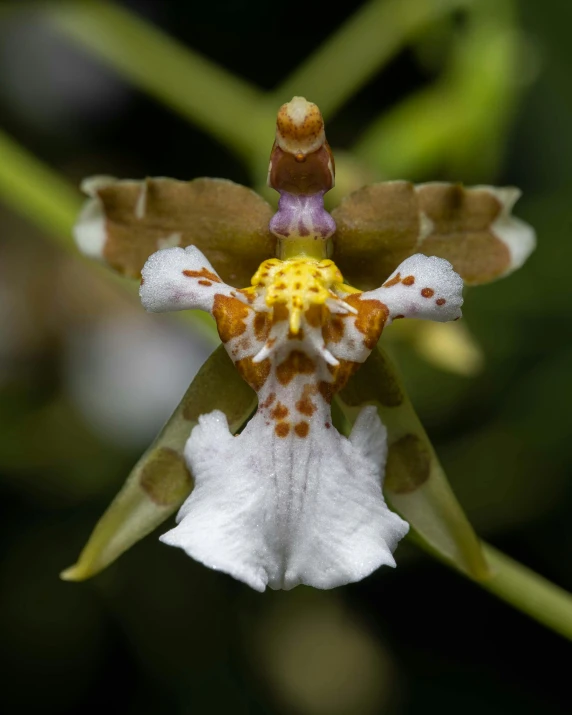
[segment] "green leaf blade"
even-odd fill
[[[185,464],[183,454],[185,444],[200,415],[219,408],[227,417],[230,430],[235,434],[248,419],[256,404],[256,395],[237,373],[223,346],[219,346],[202,367],[173,414],[151,446],[136,464],[122,488],[95,527],[76,564],[63,571],[61,576],[64,580],[79,581],[92,577],[116,560],[119,556],[161,524],[179,508],[192,490],[192,477]]]

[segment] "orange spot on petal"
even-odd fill
[[[332,315],[324,326],[322,331],[324,340],[327,343],[337,343],[341,341],[344,335],[345,327],[344,320],[338,316]]]
[[[217,275],[205,268],[203,268],[199,271],[195,271],[189,269],[183,270],[183,274],[188,277],[193,278],[202,278],[207,279],[213,282],[220,283],[221,281]]]
[[[233,338],[238,336],[245,332],[246,328],[245,320],[251,309],[246,306],[241,300],[223,295],[217,294],[215,297],[213,307],[213,316],[216,321],[219,334],[223,343],[227,342]]]
[[[318,327],[322,325],[323,319],[323,305],[312,305],[305,311],[305,316],[306,320],[311,327]]]
[[[300,422],[295,425],[294,430],[298,437],[303,438],[307,437],[310,428],[309,423],[304,421],[305,422]]]
[[[358,314],[355,320],[355,328],[364,335],[364,344],[370,351],[374,348],[380,336],[388,316],[388,309],[381,301],[369,299],[363,300],[359,294],[352,294],[346,300],[347,303],[358,310]]]
[[[279,401],[276,406],[271,413],[271,417],[275,420],[283,420],[288,416],[289,412],[288,408]]]
[[[315,362],[303,352],[298,350],[293,350],[284,361],[277,366],[276,371],[277,380],[283,385],[287,385],[297,374],[312,374],[315,370]]]
[[[401,278],[400,273],[397,273],[393,278],[384,283],[382,287],[391,287],[401,282]]]
[[[302,415],[311,416],[317,409],[317,407],[310,398],[319,391],[315,385],[306,384],[303,389],[301,399],[296,402],[296,408]]]
[[[269,334],[271,326],[271,320],[270,313],[263,312],[261,313],[257,313],[254,318],[253,325],[254,333],[257,340],[261,342],[266,340]]]
[[[237,369],[248,384],[257,392],[259,392],[269,375],[271,366],[271,362],[268,358],[258,363],[254,363],[252,357],[247,357],[239,360],[235,363]]]
[[[333,378],[332,382],[320,381],[318,385],[319,392],[327,403],[331,403],[334,394],[341,390],[347,383],[352,374],[360,367],[361,363],[341,359],[338,366],[327,366],[332,374]]]
[[[285,422],[279,422],[275,427],[275,433],[278,437],[283,438],[287,437],[289,433],[290,429],[289,423]]]

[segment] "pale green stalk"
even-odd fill
[[[76,220],[85,197],[58,174],[27,151],[0,129],[0,200],[27,219],[44,233],[46,237],[53,241],[61,248],[79,257],[79,253],[73,239],[72,228]],[[190,320],[194,327],[207,339],[217,344],[218,338],[213,321],[210,316],[202,311],[186,311],[180,315]],[[115,280],[116,284],[134,295],[137,289],[137,282],[124,279],[101,266],[101,274],[105,280]],[[96,270],[99,266],[91,260],[85,262]]]
[[[501,158],[506,130],[512,116],[516,100],[521,90],[519,61],[522,50],[522,40],[515,27],[512,0],[481,0],[470,14],[468,31],[457,40],[448,65],[440,78],[433,86],[407,98],[370,124],[353,148],[354,153],[367,163],[378,168],[389,178],[406,178],[416,180],[444,168],[468,181],[495,175]]]
[[[572,641],[572,594],[553,583],[485,542],[479,543],[489,569],[488,575],[481,578],[472,578],[467,572],[435,550],[416,533],[412,533],[409,538],[429,554],[460,573],[513,607],[566,638]]]
[[[487,579],[477,582],[483,587],[521,611],[527,614],[547,627],[572,641],[572,595],[526,567],[489,545],[483,544],[484,553],[491,568],[492,576]]]
[[[60,32],[107,63],[120,75],[167,106],[176,111],[235,151],[247,163],[257,162],[262,146],[266,157],[266,148],[272,141],[274,113],[266,110],[261,93],[251,85],[186,47],[129,11],[105,0],[80,0],[76,2],[46,2],[42,10],[49,22]],[[150,135],[150,141],[160,141],[160,137]],[[192,156],[188,165],[192,168]]]
[[[367,164],[380,169],[385,179],[406,178],[410,180],[425,176],[443,159],[443,150],[451,136],[456,136],[459,123],[458,111],[453,109],[452,97],[448,84],[441,82],[434,86],[417,93],[406,99],[371,123],[353,147],[353,152]]]
[[[324,116],[329,117],[362,88],[380,68],[429,24],[455,9],[471,5],[474,0],[371,0],[344,23],[338,32],[329,37],[291,76],[270,95],[269,101],[272,106],[288,101],[293,95],[303,95],[319,105]]]
[[[10,137],[0,130],[0,196],[3,201],[47,234],[62,247],[68,249],[73,248],[72,227],[82,204],[81,194],[53,171],[20,146]]]

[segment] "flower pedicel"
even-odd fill
[[[145,309],[156,312],[193,309],[207,310],[214,317],[222,343],[239,373],[258,395],[258,409],[237,437],[229,429],[228,414],[216,409],[200,415],[184,447],[184,461],[194,480],[194,488],[179,510],[176,526],[160,538],[210,567],[226,572],[257,590],[291,588],[301,583],[325,589],[359,580],[383,564],[394,566],[393,552],[409,525],[387,507],[382,492],[387,454],[387,434],[374,405],[362,408],[347,439],[332,424],[331,403],[374,349],[385,326],[397,319],[413,317],[443,322],[460,318],[463,282],[480,283],[505,275],[522,264],[535,244],[532,229],[509,213],[519,194],[516,189],[472,188],[439,183],[416,186],[402,181],[371,185],[349,195],[331,215],[324,209],[324,194],[334,186],[334,162],[318,107],[297,96],[279,110],[267,181],[281,196],[276,214],[256,193],[226,180],[200,179],[188,183],[159,178],[138,182],[93,178],[84,186],[91,196],[76,227],[76,238],[82,250],[128,275],[142,274],[140,296]],[[143,468],[137,487],[144,490]]]

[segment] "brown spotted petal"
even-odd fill
[[[525,262],[535,246],[535,232],[529,225],[511,215],[512,207],[520,195],[519,189],[481,186],[471,188],[445,183],[429,183],[416,185],[403,181],[394,181],[367,186],[349,195],[332,213],[337,226],[335,238],[335,258],[347,282],[365,290],[381,284],[405,258],[416,253],[440,257],[449,261],[467,284],[474,285],[488,282],[507,275]]]
[[[115,270],[127,276],[138,278],[146,259],[157,250],[168,247],[195,245],[201,249],[225,281],[235,286],[247,285],[261,261],[274,254],[276,240],[267,229],[273,212],[270,206],[252,190],[227,180],[202,178],[188,182],[165,178],[146,179],[142,181],[128,180],[117,180],[111,177],[93,177],[83,182],[82,188],[89,197],[73,230],[77,244],[84,254],[103,261]]]
[[[197,424],[199,415],[216,407],[226,415],[230,430],[234,433],[242,426],[256,405],[255,395],[245,382],[240,379],[223,348],[219,347],[202,367],[177,408],[157,438],[135,466],[121,490],[97,524],[76,564],[62,572],[62,578],[74,581],[90,578],[108,566],[124,552],[166,520],[183,502],[192,489],[192,479],[183,457],[183,449],[193,427]]]
[[[405,392],[398,375],[386,355],[381,350],[375,350],[360,370],[351,379],[338,398],[344,411],[351,419],[365,405],[374,405],[388,432],[388,451],[385,475],[384,492],[389,503],[409,522],[415,533],[427,547],[475,578],[482,579],[489,574],[479,541],[452,490],[430,442]]]
[[[440,322],[455,320],[461,317],[461,307],[463,303],[463,280],[453,269],[450,263],[444,259],[433,256],[426,256],[422,254],[415,254],[402,262],[397,269],[380,288],[363,293],[368,298],[381,301],[388,309],[388,317],[390,321],[402,318],[415,318]]]

